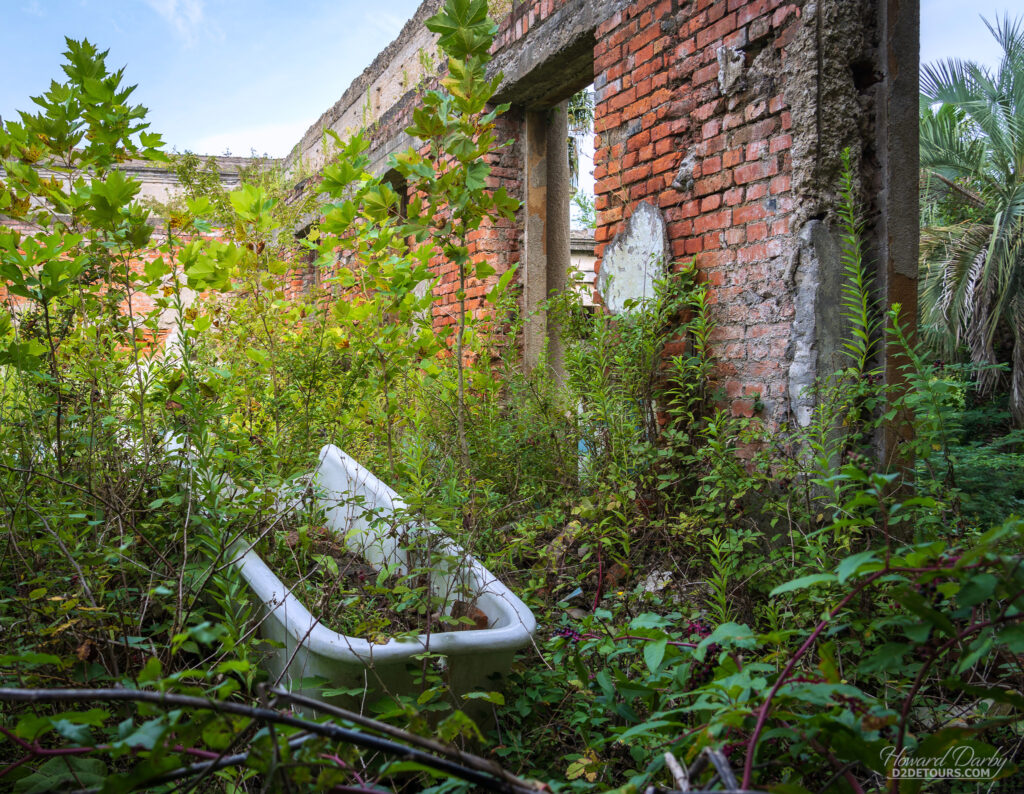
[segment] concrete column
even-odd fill
[[[570,235],[570,202],[571,180],[568,157],[568,124],[567,113],[568,101],[563,101],[548,111],[547,142],[547,220],[546,224],[547,242],[547,291],[549,297],[568,289],[571,264]],[[561,378],[564,373],[564,349],[557,326],[549,320],[547,324],[549,343],[549,361],[556,377]]]
[[[522,269],[524,328],[524,363],[530,369],[539,362],[547,332],[546,317],[538,311],[547,294],[547,181],[548,177],[547,158],[547,111],[526,111],[525,116],[524,200],[525,208],[525,219]]]
[[[569,207],[570,180],[567,145],[568,129],[566,101],[548,109],[526,112],[525,200],[525,237],[523,271],[523,309],[527,316],[524,329],[524,356],[526,365],[531,368],[538,363],[546,341],[549,349],[549,362],[557,375],[563,367],[563,352],[557,333],[545,312],[541,310],[542,303],[553,294],[566,288],[570,272]]]
[[[886,308],[895,303],[900,304],[904,328],[912,341],[916,330],[919,247],[919,117],[918,113],[920,0],[878,0],[881,72],[884,76],[882,89],[878,96],[876,136],[881,172],[879,247],[881,288]],[[881,461],[892,466],[908,468],[913,464],[901,449],[901,444],[912,436],[913,428],[909,417],[897,417],[896,421],[886,424],[881,441]],[[884,348],[885,382],[898,387],[906,385],[900,366],[905,362],[889,337]]]

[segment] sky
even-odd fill
[[[126,82],[139,85],[133,99],[147,106],[152,130],[162,134],[169,147],[206,154],[285,155],[304,133],[340,96],[349,84],[397,34],[418,5],[416,0],[25,0],[0,0],[0,56],[3,60],[3,78],[0,82],[0,117],[12,118],[15,110],[32,107],[30,97],[44,92],[52,78],[59,78],[65,36],[87,38],[104,50],[109,48],[108,67],[126,66]],[[921,53],[923,62],[954,56],[996,64],[997,48],[979,16],[992,20],[1008,11],[1024,14],[1024,0],[921,0]]]
[[[419,0],[77,0],[0,0],[0,58],[4,64],[0,85],[0,117],[13,119],[15,110],[34,108],[29,97],[44,93],[52,78],[62,79],[64,37],[86,38],[108,52],[107,68],[126,67],[125,83],[139,85],[132,99],[148,107],[151,131],[161,133],[169,147],[206,154],[262,155],[283,156],[387,44],[394,39],[419,4]]]

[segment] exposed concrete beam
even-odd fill
[[[495,102],[508,102],[522,105],[530,110],[551,107],[592,83],[594,79],[593,54],[597,25],[630,4],[627,0],[572,0],[564,5],[525,36],[499,51],[487,68],[491,77],[500,73],[504,76],[495,96]]]

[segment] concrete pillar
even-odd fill
[[[524,363],[529,368],[536,366],[542,353],[547,331],[545,315],[540,312],[540,307],[547,295],[547,247],[546,230],[547,208],[547,111],[527,111],[525,115],[525,131],[524,186],[525,222],[522,270],[524,326]]]
[[[896,303],[900,304],[904,327],[913,341],[917,314],[919,243],[919,208],[918,197],[919,175],[919,39],[920,17],[919,0],[878,0],[879,28],[881,38],[879,57],[884,84],[878,96],[876,136],[881,172],[879,248],[881,286],[886,308]],[[896,421],[887,423],[881,439],[880,461],[891,466],[909,468],[912,463],[900,446],[914,433],[909,417],[897,417]],[[883,353],[886,382],[899,388],[906,385],[900,366],[905,363],[891,338],[887,338]]]
[[[567,113],[568,101],[563,101],[548,111],[547,142],[547,217],[546,228],[547,250],[547,292],[549,297],[568,289],[571,264],[570,237],[570,202],[571,180],[568,156],[568,124]],[[549,320],[547,326],[549,345],[549,362],[556,377],[564,375],[564,351],[558,327]]]
[[[556,330],[541,306],[549,296],[567,288],[571,262],[569,232],[570,227],[569,204],[570,180],[567,145],[568,129],[566,101],[551,108],[537,111],[527,111],[525,115],[525,217],[523,278],[523,308],[526,318],[524,329],[524,359],[528,368],[538,363],[546,341],[549,349],[549,362],[557,375],[563,368],[563,350]]]

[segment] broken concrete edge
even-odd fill
[[[717,77],[720,90],[723,96],[728,96],[742,89],[745,63],[745,55],[743,50],[731,47],[722,46],[715,52],[719,68]]]
[[[501,79],[494,98],[494,102],[511,102],[532,110],[550,107],[594,82],[593,50],[598,25],[628,6],[630,0],[594,0],[584,3],[566,4],[535,24],[530,33],[506,45],[496,44],[493,60],[488,65],[488,76],[491,80],[500,75]]]

